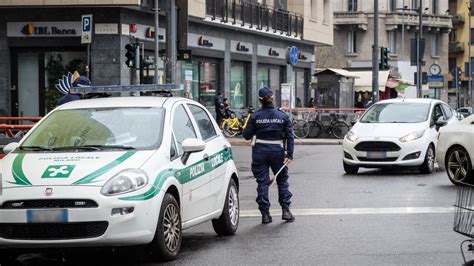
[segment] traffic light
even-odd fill
[[[389,54],[390,50],[386,47],[381,47],[380,56],[380,60],[379,69],[382,70],[389,70],[390,68],[389,63],[388,65],[389,58]]]
[[[125,57],[126,55],[127,61],[126,59],[125,63],[128,68],[137,68],[139,65],[138,55],[139,51],[139,47],[137,44],[133,43],[130,43],[125,46],[126,52]]]

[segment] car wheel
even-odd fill
[[[465,149],[459,146],[457,146],[449,150],[447,155],[445,164],[446,170],[448,177],[452,183],[457,185],[461,182],[470,183],[473,176],[472,166],[469,155]]]
[[[167,261],[174,260],[178,254],[180,250],[182,239],[180,208],[176,200],[173,195],[166,193],[162,202],[155,236],[151,244],[149,245],[152,259],[158,261]]]
[[[347,164],[348,163],[343,162],[343,166],[346,173],[349,174],[357,174],[359,169],[359,166]]]
[[[433,145],[429,145],[429,146],[426,153],[425,158],[422,164],[422,165],[419,166],[419,171],[424,174],[429,174],[433,172],[434,171],[435,155],[435,151]]]
[[[239,203],[238,190],[234,180],[230,179],[223,210],[221,216],[217,219],[212,219],[212,224],[215,232],[219,235],[233,235],[238,228],[239,220]]]

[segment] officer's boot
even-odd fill
[[[267,224],[272,222],[272,218],[269,212],[270,211],[264,211],[260,212],[262,213],[262,224]]]
[[[282,220],[284,220],[288,222],[293,222],[295,219],[291,212],[290,212],[289,208],[282,208]]]

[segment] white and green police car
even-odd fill
[[[160,260],[175,259],[180,249],[183,229],[211,220],[216,233],[220,235],[232,235],[237,230],[239,219],[238,178],[230,144],[222,135],[217,124],[206,109],[197,102],[181,98],[167,97],[112,97],[71,102],[55,109],[45,117],[18,143],[11,143],[5,149],[10,152],[0,163],[0,250],[6,251],[18,248],[104,246],[125,246],[146,244],[153,258]]]

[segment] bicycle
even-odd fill
[[[226,137],[234,137],[238,134],[241,134],[243,130],[247,127],[248,122],[254,110],[253,107],[247,107],[248,111],[246,115],[244,114],[246,113],[240,113],[243,119],[239,119],[235,114],[233,111],[231,117],[225,118],[223,119],[221,124],[220,126],[223,133]]]
[[[294,117],[292,121],[293,127],[293,134],[295,138],[300,138],[298,139],[305,138],[309,135],[310,131],[310,127],[309,122],[311,121],[310,116],[311,118],[311,114],[309,114],[305,115],[307,116],[303,115],[303,119],[294,119]]]
[[[320,114],[316,113],[315,119],[307,121],[303,120],[303,122],[299,119],[299,123],[305,123],[301,126],[302,130],[302,136],[306,137],[310,135],[310,132],[312,137],[319,137],[322,131],[336,138],[341,139],[348,133],[350,127],[346,121],[347,114],[338,114],[331,112],[330,115],[330,122],[326,125],[319,119],[319,115]]]
[[[474,199],[473,195],[474,191],[474,186],[470,184],[461,183],[458,187],[455,205],[454,206],[455,210],[453,230],[458,233],[471,238],[461,242],[460,247],[462,256],[464,261],[464,265],[474,265],[474,260],[467,261],[466,258],[463,246],[468,243],[467,247],[467,251],[474,252],[474,210],[472,207],[474,203]]]

